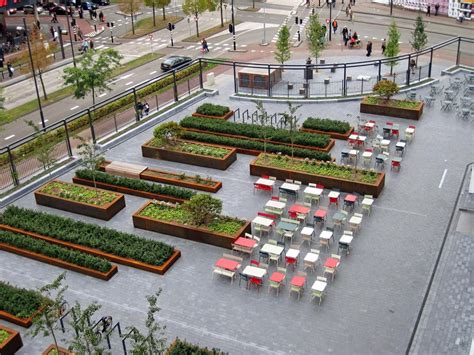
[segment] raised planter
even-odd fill
[[[12,355],[16,353],[23,345],[20,333],[17,331],[7,327],[0,325],[0,330],[3,330],[9,333],[9,337],[3,342],[0,345],[0,354],[3,355]]]
[[[44,193],[40,191],[43,187],[34,192],[36,202],[37,204],[59,209],[104,220],[109,220],[117,213],[125,207],[125,200],[123,194],[117,194],[117,197],[113,201],[102,206],[93,205],[51,195]]]
[[[148,201],[136,212],[132,215],[134,227],[177,237],[185,239],[208,244],[229,249],[232,249],[232,243],[239,237],[243,236],[251,231],[251,225],[248,220],[235,235],[231,236],[225,234],[212,232],[206,229],[188,225],[184,225],[172,222],[153,219],[148,217],[140,216],[140,212],[148,206],[153,201]]]
[[[365,97],[360,104],[360,112],[365,113],[381,115],[408,119],[415,120],[419,120],[423,112],[424,102],[418,102],[417,108],[403,108],[395,107],[379,103],[380,104],[375,104],[367,103]],[[398,101],[400,100],[391,99],[391,101]]]
[[[222,158],[202,155],[191,153],[172,150],[164,148],[155,147],[149,144],[154,140],[152,139],[143,145],[142,146],[142,155],[145,157],[159,159],[194,165],[211,168],[222,170],[226,170],[237,158],[237,153],[236,149],[223,146],[199,142],[198,144],[212,147],[216,147],[229,150],[228,154]]]
[[[153,199],[176,203],[181,203],[185,201],[185,199],[177,198],[172,196],[153,193],[144,191],[136,190],[125,187],[110,184],[102,182],[96,182],[97,189],[99,188],[116,192],[142,197],[149,199]],[[73,177],[72,179],[74,183],[83,185],[88,186],[94,186],[94,182],[91,180],[77,177]]]
[[[29,317],[25,318],[20,318],[13,315],[9,313],[4,311],[0,311],[0,319],[1,319],[23,327],[25,328],[29,328],[32,324],[33,319],[36,315],[37,314],[41,312],[43,308],[39,308],[34,314]]]
[[[256,165],[254,159],[250,164],[250,175],[257,176],[267,175],[268,176],[274,176],[279,180],[293,179],[300,181],[305,184],[312,183],[319,183],[325,186],[325,188],[336,188],[346,192],[356,192],[362,194],[367,194],[372,195],[375,197],[379,196],[384,186],[385,178],[385,173],[379,173],[376,183],[372,184],[368,183],[354,181],[338,178],[308,173],[299,171],[287,170],[279,168]]]
[[[328,135],[332,138],[334,139],[347,140],[354,130],[353,126],[352,128],[351,126],[350,130],[345,133],[341,134],[341,133],[326,131],[317,130],[313,129],[305,128],[301,127],[300,131],[308,133],[317,134],[324,134]]]
[[[193,117],[208,118],[225,120],[229,119],[234,113],[233,109],[232,111],[231,109],[228,113],[223,116],[216,116],[206,115],[200,114],[196,112],[192,114]]]
[[[12,227],[6,225],[0,224],[0,229],[19,234],[23,234],[34,238],[46,241],[50,243],[66,247],[100,257],[107,259],[112,262],[148,271],[162,275],[172,266],[181,255],[180,251],[176,249],[168,260],[160,266],[151,265],[136,260],[115,255],[103,252],[99,250],[59,240],[51,237],[45,236],[35,233]]]
[[[70,351],[69,350],[62,347],[58,346],[58,355],[72,355],[76,353]],[[50,355],[50,352],[56,348],[54,344],[50,344],[47,349],[42,352],[41,355]]]
[[[116,265],[112,265],[112,268],[107,272],[102,272],[77,265],[55,258],[50,257],[40,254],[18,248],[1,242],[1,237],[0,240],[0,250],[3,250],[9,252],[32,259],[52,265],[80,273],[97,278],[103,280],[107,281],[113,276],[117,273],[118,269]]]

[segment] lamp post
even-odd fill
[[[69,20],[69,17],[70,16],[66,15],[67,21],[66,21],[68,26],[68,30],[70,41],[72,55],[74,68],[75,67],[76,67],[75,55],[74,51],[74,47],[72,37],[71,28]],[[71,14],[71,21],[73,17],[72,16],[72,11]],[[62,34],[61,35],[62,37]]]
[[[392,16],[393,10],[393,0],[390,0],[390,16]]]
[[[264,12],[263,17],[264,22],[263,25],[263,36],[262,45],[266,45],[268,44],[266,40],[266,6],[263,7]],[[263,3],[262,4],[263,6]]]
[[[235,27],[234,10],[234,0],[232,0],[231,3],[231,18],[232,26],[233,44],[233,50],[236,51],[236,47],[235,32]]]
[[[329,8],[330,8],[329,17],[329,22],[328,26],[329,34],[329,41],[331,41],[332,24],[332,2],[337,0],[331,0]]]
[[[23,17],[23,23],[25,31],[29,54],[30,61],[32,73],[34,81],[37,98],[39,110],[40,112],[40,117],[43,130],[45,127],[45,121],[43,112],[41,102],[36,75],[34,67],[34,64],[31,51],[31,46],[30,44],[28,30],[25,17],[24,19]]]

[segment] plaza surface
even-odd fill
[[[310,300],[310,286],[322,271],[308,274],[307,288],[302,298],[288,297],[288,286],[277,296],[267,292],[267,288],[247,290],[236,281],[232,286],[227,278],[212,277],[212,265],[227,250],[133,228],[131,215],[145,203],[145,199],[127,195],[125,208],[110,221],[105,222],[37,205],[32,193],[20,199],[14,204],[101,225],[173,244],[183,255],[165,275],[161,276],[119,265],[119,273],[107,283],[68,271],[66,297],[70,304],[77,300],[83,305],[96,301],[104,306],[97,316],[110,315],[124,327],[134,325],[142,328],[146,315],[146,296],[161,288],[159,321],[166,326],[169,340],[179,337],[204,346],[217,347],[232,354],[292,353],[297,354],[332,353],[336,354],[405,353],[432,269],[448,224],[465,167],[473,158],[473,123],[458,119],[453,112],[440,112],[439,98],[433,107],[426,107],[422,119],[418,122],[359,113],[359,101],[315,103],[306,103],[300,108],[301,122],[308,116],[348,120],[356,126],[358,114],[363,119],[375,119],[380,127],[388,120],[400,124],[401,135],[409,124],[417,125],[415,137],[405,153],[400,172],[392,172],[387,167],[385,188],[375,203],[370,217],[364,217],[362,229],[355,238],[351,255],[344,256],[335,280],[328,285],[327,296],[320,306]],[[249,175],[249,163],[254,157],[243,155],[225,171],[221,171],[142,157],[140,146],[152,136],[151,129],[104,153],[107,159],[129,162],[167,170],[210,176],[223,182],[223,188],[214,196],[223,200],[223,213],[252,220],[270,197],[269,193],[253,192],[253,183],[257,178]],[[44,285],[61,273],[61,269],[0,251],[0,269],[3,279],[21,287],[34,288]],[[220,94],[206,101],[251,111],[256,108],[252,102],[229,100],[233,85],[225,74],[217,79]],[[32,339],[22,328],[7,324],[21,331],[25,344],[19,354],[37,353],[51,343],[48,337]],[[269,114],[286,110],[286,103],[265,103]],[[346,147],[346,141],[337,141],[331,153],[339,162],[341,149]],[[178,121],[193,112],[201,102],[175,116],[173,120]],[[115,333],[112,341],[114,354],[123,353]],[[337,250],[337,243],[332,245],[329,252],[322,250],[321,261]],[[452,347],[452,353],[465,353],[465,347]],[[69,182],[74,173],[70,172],[60,178]],[[419,95],[427,95],[428,88],[416,90]],[[418,352],[425,353],[427,348],[419,347]],[[448,85],[448,78],[443,78],[442,85]],[[302,255],[309,250],[304,245]],[[294,273],[289,269],[289,278]]]

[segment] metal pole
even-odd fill
[[[234,93],[237,94],[238,92],[238,85],[236,75],[236,65],[234,61],[233,63],[233,70],[234,86]]]
[[[344,70],[343,87],[343,96],[347,96],[347,77],[346,73],[347,69],[347,64],[344,64]]]
[[[264,20],[263,27],[263,36],[262,45],[266,45],[267,44],[266,37],[266,6],[264,6],[264,10],[263,19]],[[262,5],[264,4],[263,2]]]
[[[268,81],[267,85],[268,91],[268,96],[271,97],[271,69],[269,64],[268,66]]]
[[[332,1],[336,1],[334,0],[329,0],[331,1],[330,4],[330,14],[328,27],[329,33],[329,41],[331,41],[332,24]]]
[[[72,37],[71,29],[69,21],[69,17],[67,14],[67,19],[68,31],[70,40],[71,50],[73,60],[73,64],[75,68],[76,66],[75,55],[74,51],[74,47]],[[72,13],[71,15],[71,20],[72,18]]]
[[[44,130],[45,126],[45,121],[43,112],[41,102],[38,86],[36,75],[34,67],[34,64],[31,51],[31,46],[30,44],[28,30],[25,17],[24,19],[23,17],[23,22],[26,35],[26,39],[28,47],[30,61],[32,73],[34,81],[37,98],[40,115],[42,127]]]
[[[12,179],[13,177],[13,182],[15,186],[19,185],[18,173],[17,172],[16,167],[13,160],[13,156],[9,147],[7,147],[7,152],[10,164]]]
[[[460,51],[461,39],[462,38],[458,37],[458,45],[457,50],[456,65],[459,65],[460,61]]]
[[[172,73],[173,75],[173,84],[174,98],[177,103],[179,99],[178,95],[178,92],[176,78],[176,72],[174,69]]]
[[[392,16],[393,10],[393,0],[390,0],[390,16]]]
[[[200,73],[199,77],[200,81],[200,88],[203,89],[203,77],[202,64],[202,60],[203,59],[199,58],[199,67]]]
[[[428,73],[428,77],[431,78],[432,65],[433,57],[433,48],[431,48],[430,53],[430,59]]]
[[[408,55],[408,67],[406,79],[406,85],[409,86],[410,84],[411,68],[411,55]]]
[[[138,122],[140,119],[140,112],[139,112],[137,107],[138,103],[137,99],[136,90],[137,89],[133,88],[134,104],[136,115],[136,121]]]
[[[62,35],[62,31],[60,26],[58,26],[59,39],[60,47],[61,51],[62,59],[65,59],[65,53],[63,43]]]
[[[236,51],[236,46],[235,31],[235,27],[234,10],[234,0],[232,0],[231,3],[231,18],[232,26],[233,44],[233,50]]]
[[[72,149],[70,141],[68,129],[67,124],[67,123],[64,119],[64,126],[66,137],[66,142],[68,153],[69,156],[71,157],[73,153],[72,154]]]

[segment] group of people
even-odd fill
[[[82,54],[86,53],[89,49],[92,50],[94,50],[94,43],[92,39],[84,39],[82,43],[80,49],[79,47],[79,52]]]
[[[349,43],[349,47],[351,48],[355,46],[360,44],[360,40],[358,35],[356,31],[352,34],[352,30],[347,28],[345,25],[341,31],[341,33],[343,37],[344,44],[346,47]]]
[[[348,16],[351,22],[353,18],[352,6],[351,8],[351,3],[349,3],[346,7],[345,11],[346,15],[347,18]],[[354,3],[355,5],[355,2]]]
[[[201,41],[201,45],[202,47],[201,51],[204,53],[208,53],[209,51],[208,44],[205,38],[204,37]]]
[[[90,9],[89,12],[90,20],[97,20],[97,16],[98,17],[100,22],[104,22],[105,21],[105,17],[102,11],[98,12],[100,13],[98,15],[96,10],[94,10]]]
[[[432,5],[428,4],[426,10],[426,16],[431,16],[431,6]],[[438,16],[439,8],[440,8],[440,4],[438,3],[436,3],[434,7],[435,9],[435,16]]]
[[[137,116],[138,114],[139,118],[141,118],[145,115],[146,117],[149,113],[150,107],[146,100],[144,103],[140,103],[142,102],[140,100],[136,105]]]

